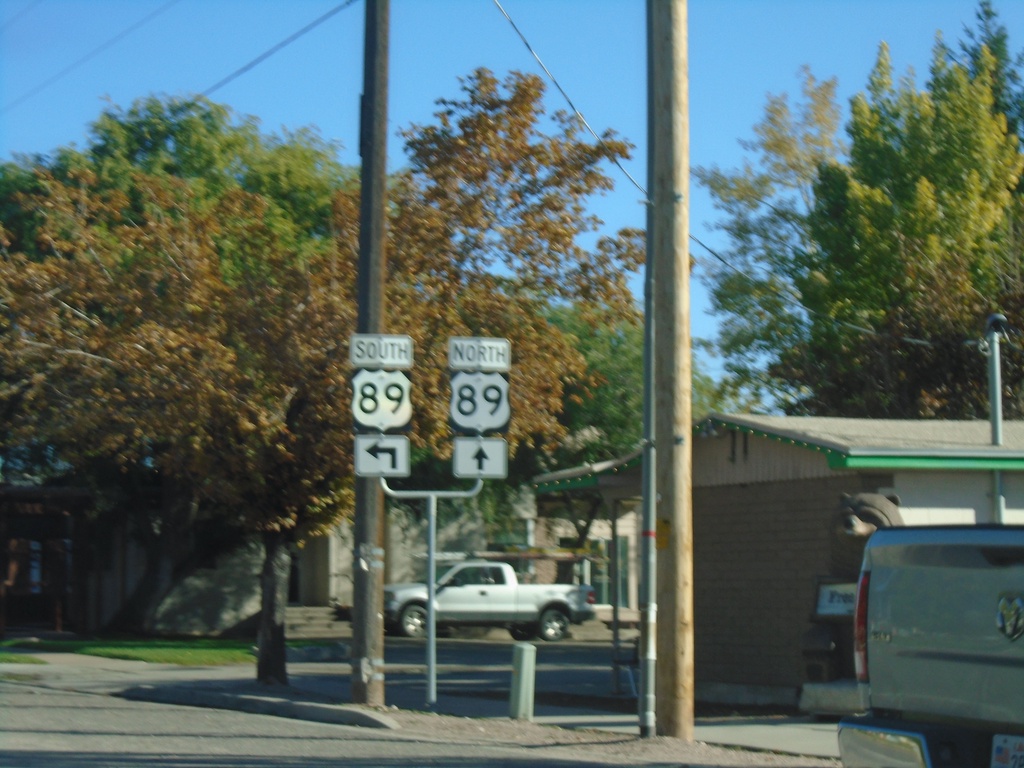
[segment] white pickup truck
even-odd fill
[[[928,527],[883,528],[872,535],[865,550],[855,609],[855,659],[861,699],[866,715],[844,718],[839,725],[840,754],[845,768],[951,767],[1020,768],[1024,765],[1024,526]]]
[[[514,639],[525,640],[537,637],[546,641],[558,641],[567,636],[570,624],[578,624],[594,617],[594,589],[586,585],[558,584],[520,584],[514,569],[506,563],[483,561],[466,561],[453,566],[436,583],[435,619],[438,626],[495,626],[508,628]],[[390,630],[409,637],[421,637],[426,634],[428,589],[424,583],[386,585],[384,590],[385,626]]]

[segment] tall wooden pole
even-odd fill
[[[385,331],[384,291],[386,260],[384,244],[388,73],[389,0],[367,0],[365,24],[364,79],[360,125],[360,152],[362,161],[359,248],[357,288],[358,308],[357,333],[381,333]],[[353,572],[354,577],[352,665],[352,701],[381,707],[385,702],[384,675],[383,576],[384,563],[383,534],[384,505],[383,493],[376,478],[358,477],[356,481]]]
[[[649,88],[649,184],[648,255],[654,270],[654,408],[657,420],[655,451],[657,582],[657,679],[655,683],[658,733],[692,741],[694,712],[694,650],[693,596],[691,351],[689,277],[689,156],[687,0],[648,0]]]

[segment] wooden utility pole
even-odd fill
[[[654,410],[656,414],[655,451],[657,582],[657,679],[655,684],[658,732],[692,742],[694,711],[694,647],[693,594],[691,353],[689,275],[689,148],[687,0],[648,0],[649,91],[649,179],[648,258],[653,264],[654,358]]]
[[[360,122],[361,196],[358,271],[358,333],[381,333],[385,331],[384,292],[386,262],[384,242],[387,127],[389,0],[367,0],[364,47],[364,80]],[[383,531],[384,509],[383,492],[376,477],[356,477],[353,568],[354,577],[352,665],[352,701],[381,707],[385,702],[384,677],[383,581],[384,565]]]

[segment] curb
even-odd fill
[[[129,700],[240,711],[252,714],[270,715],[330,724],[359,726],[397,730],[401,727],[395,719],[383,713],[353,705],[315,703],[270,696],[198,690],[178,691],[151,686],[142,686],[125,690],[113,695]]]

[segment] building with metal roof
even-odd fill
[[[996,446],[989,421],[890,420],[756,415],[713,414],[694,424],[692,481],[693,493],[695,654],[697,698],[719,701],[797,703],[805,686],[838,681],[852,674],[847,602],[834,610],[822,605],[823,594],[840,601],[851,591],[849,543],[840,529],[841,501],[845,494],[877,494],[899,498],[899,511],[905,525],[1024,523],[1024,422],[1005,422]],[[630,564],[626,607],[636,609],[638,567],[637,502],[640,498],[641,456],[637,454],[534,477],[539,508],[552,515],[565,494],[602,494],[615,521],[616,536],[625,540],[622,562]],[[821,626],[829,628],[827,648],[813,647],[808,638],[822,637]]]

